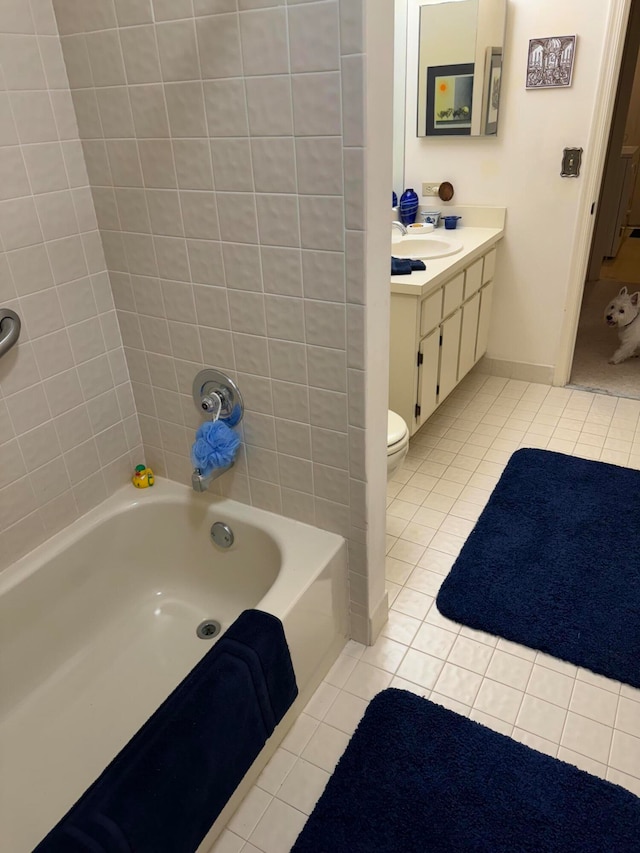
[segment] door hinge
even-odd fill
[[[415,405],[415,416],[417,419],[420,415],[421,411],[421,407],[417,402]]]
[[[439,346],[442,346],[443,342],[443,337],[444,336],[440,335],[439,340]]]
[[[436,395],[439,395],[440,392],[439,383],[436,387]]]
[[[422,365],[424,360],[424,356],[422,352],[418,352],[417,357],[417,365],[420,366]]]

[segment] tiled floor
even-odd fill
[[[391,609],[389,620],[376,644],[368,649],[351,641],[214,847],[215,853],[288,853],[372,696],[388,686],[405,688],[440,703],[527,744],[622,785],[640,796],[640,691],[515,644],[459,626],[439,616],[433,599],[513,451],[522,446],[538,447],[640,468],[640,402],[474,374],[466,378],[413,440],[405,464],[389,484],[387,577]]]

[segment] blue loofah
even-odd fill
[[[239,404],[236,404],[233,408],[229,416],[225,420],[228,426],[232,427],[238,424],[242,417],[242,410]]]
[[[192,447],[191,458],[194,468],[199,468],[204,475],[208,475],[213,469],[227,466],[233,461],[240,443],[240,437],[230,429],[225,422],[219,420],[214,422],[207,422],[201,425],[196,433],[196,439]]]

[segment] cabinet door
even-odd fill
[[[465,274],[465,278],[464,299],[468,299],[479,290],[482,284],[484,259],[480,258],[466,269]]]
[[[491,282],[480,290],[480,306],[478,324],[478,330],[475,354],[475,361],[478,361],[485,353],[487,349],[491,312],[493,290],[494,284]]]
[[[480,301],[480,293],[476,293],[473,297],[463,305],[462,312],[462,321],[460,341],[460,352],[459,361],[458,380],[461,380],[475,364],[476,342],[477,338]]]
[[[442,340],[441,347],[438,403],[442,402],[454,388],[457,383],[458,371],[458,361],[460,341],[462,311],[458,310],[440,326]]]
[[[416,416],[417,427],[421,426],[436,408],[438,400],[437,394],[440,342],[440,329],[438,328],[421,341],[419,350],[422,360],[418,373],[418,404],[420,408],[420,414]]]
[[[482,283],[483,285],[492,280],[494,277],[496,261],[496,249],[494,248],[485,255],[482,278]]]
[[[389,396],[389,408],[402,417],[408,425],[412,435],[418,427],[415,418],[416,392],[418,381],[418,351],[420,339],[419,328],[419,299],[403,294],[391,294],[390,326]]]

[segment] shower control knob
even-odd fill
[[[203,410],[212,416],[214,420],[217,420],[220,415],[222,406],[222,399],[216,394],[211,395],[203,395],[201,399],[201,406]]]

